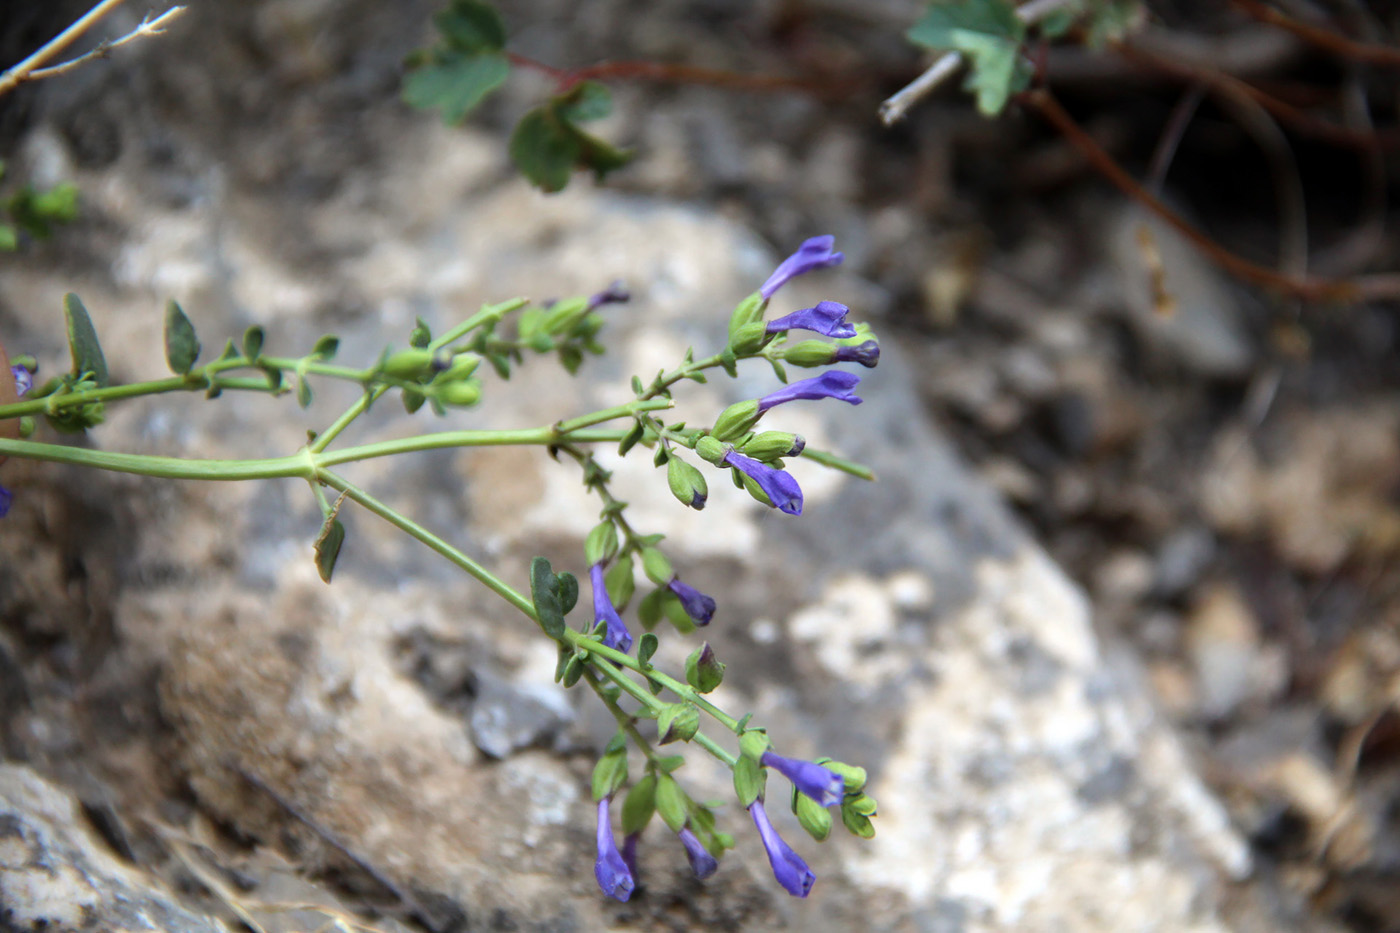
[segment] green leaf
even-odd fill
[[[428,347],[431,342],[432,337],[430,328],[425,321],[420,317],[416,317],[416,322],[409,339],[411,347],[418,349],[424,349]]]
[[[18,248],[18,236],[16,228],[8,224],[0,223],[0,251],[5,251],[9,252],[14,251]]]
[[[105,387],[109,381],[108,369],[99,341],[87,310],[76,294],[69,293],[64,296],[65,318],[74,376],[90,373],[93,382],[99,387]]]
[[[577,578],[571,573],[564,572],[556,575],[558,586],[559,597],[562,613],[566,616],[573,610],[577,603],[579,594],[579,586]]]
[[[334,358],[338,350],[340,339],[333,335],[323,335],[314,344],[310,355],[320,361],[328,361]]]
[[[333,512],[327,518],[314,544],[315,565],[323,582],[330,583],[338,556],[345,538],[344,527]]]
[[[409,73],[404,80],[401,97],[412,107],[424,110],[440,110],[444,124],[457,125],[490,93],[503,84],[509,73],[510,67],[505,55],[498,52],[468,55],[455,52],[450,52],[436,57],[430,62]]]
[[[530,578],[532,597],[541,627],[549,637],[559,640],[563,638],[566,628],[559,591],[558,577],[553,573],[549,560],[536,556],[532,561],[530,569]]]
[[[575,85],[565,93],[555,98],[555,107],[560,118],[567,122],[588,122],[606,117],[612,111],[612,102],[611,95],[605,85],[595,81],[584,81]]]
[[[865,839],[869,839],[875,837],[875,829],[870,819],[857,811],[848,804],[842,804],[841,811],[843,823],[850,832]]]
[[[628,553],[621,557],[605,574],[605,588],[614,606],[619,613],[625,611],[635,592],[634,564],[632,554]]]
[[[1090,4],[1090,14],[1086,44],[1093,48],[1099,48],[1108,42],[1122,39],[1142,22],[1142,4],[1137,0],[1093,0]]]
[[[922,19],[906,33],[908,39],[916,44],[940,51],[957,50],[968,59],[970,70],[964,87],[976,95],[978,108],[984,115],[992,116],[1000,113],[1013,93],[1023,89],[1029,82],[1030,68],[1018,51],[1027,31],[1009,0],[951,0],[932,4]]]
[[[264,329],[260,326],[254,324],[246,330],[243,339],[243,355],[249,363],[254,363],[261,355],[265,337]]]
[[[436,15],[434,21],[441,35],[448,45],[463,52],[501,51],[506,43],[506,32],[499,13],[491,4],[469,0],[453,0],[450,6]]]
[[[611,796],[626,780],[628,774],[626,752],[621,752],[604,754],[598,761],[592,775],[592,793],[595,802]]]
[[[760,760],[763,754],[769,749],[771,744],[765,730],[761,729],[745,730],[740,736],[740,749],[743,756],[752,759],[756,762]]]
[[[28,185],[9,199],[5,205],[15,224],[36,239],[48,239],[52,234],[52,225],[69,222],[77,217],[77,188],[70,184],[62,184],[44,192],[39,192]]]
[[[649,823],[655,811],[657,780],[654,775],[648,774],[635,784],[624,799],[621,811],[621,822],[623,833],[629,835],[641,832]]]
[[[683,755],[673,755],[660,758],[656,760],[657,767],[663,772],[669,774],[674,772],[684,765],[685,759]]]
[[[177,302],[172,300],[167,303],[164,328],[164,337],[167,362],[173,373],[181,375],[188,374],[198,358],[201,349],[194,326]]]
[[[688,798],[677,782],[668,775],[663,775],[658,779],[655,795],[655,805],[658,812],[672,832],[679,832],[686,824],[689,805]]]
[[[746,808],[762,795],[766,781],[766,771],[753,759],[746,756],[739,758],[734,767],[733,778],[736,793],[742,806]]]
[[[545,192],[556,192],[566,187],[581,150],[578,140],[562,126],[553,111],[547,106],[540,106],[530,110],[522,117],[512,134],[509,146],[511,159],[526,178]]]
[[[650,661],[659,646],[659,638],[652,632],[645,632],[638,641],[637,659],[644,669],[650,669]]]

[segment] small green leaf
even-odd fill
[[[563,127],[554,112],[547,106],[540,106],[530,110],[522,117],[512,134],[509,145],[511,159],[526,178],[546,192],[556,192],[567,186],[572,171],[579,157],[581,148],[576,138]]]
[[[345,529],[334,511],[327,518],[314,544],[315,565],[323,582],[330,583],[336,562],[345,538]]]
[[[684,765],[685,759],[683,755],[671,755],[656,760],[657,767],[663,772],[669,774],[674,772]]]
[[[653,591],[641,600],[638,606],[638,618],[644,629],[648,631],[653,629],[662,617],[664,606],[664,596],[669,594],[669,590],[659,589]]]
[[[577,603],[579,595],[579,586],[577,578],[571,572],[563,572],[556,575],[558,585],[559,599],[562,613],[566,616],[573,610]]]
[[[612,102],[611,95],[605,85],[595,81],[584,81],[575,85],[565,93],[554,99],[559,117],[568,122],[588,122],[606,117],[612,111]]]
[[[623,833],[629,835],[639,833],[647,826],[655,812],[657,780],[654,775],[648,774],[635,784],[624,799],[621,811],[621,821]]]
[[[753,759],[746,756],[739,758],[734,767],[733,778],[735,791],[742,806],[747,808],[763,794],[766,781],[766,771]]]
[[[626,755],[625,751],[605,754],[597,761],[592,776],[592,793],[595,802],[611,796],[626,780],[628,772]]]
[[[567,688],[574,686],[581,677],[584,667],[583,661],[575,654],[571,653],[565,665],[564,672],[561,682]]]
[[[619,612],[625,611],[635,592],[634,564],[632,554],[628,553],[622,556],[605,574],[605,587],[614,606]]]
[[[304,375],[298,374],[296,381],[296,387],[295,392],[297,401],[300,407],[307,408],[311,404],[313,397],[313,393],[309,382]]]
[[[906,33],[908,39],[916,44],[938,50],[957,50],[969,60],[970,68],[964,87],[975,93],[979,110],[988,117],[1001,113],[1012,94],[1026,88],[1031,71],[1019,50],[1027,30],[1009,0],[949,0],[930,6],[922,19]]]
[[[417,317],[415,326],[411,332],[409,338],[411,347],[418,349],[425,349],[430,345],[432,337],[430,328],[421,317]]]
[[[444,124],[457,125],[489,94],[503,84],[508,76],[510,67],[505,55],[498,52],[468,55],[449,51],[411,72],[403,79],[402,98],[412,107],[424,110],[440,110]]]
[[[89,373],[96,386],[105,387],[109,382],[108,370],[99,341],[87,310],[76,294],[69,293],[64,296],[65,318],[74,376]]]
[[[689,805],[688,798],[677,782],[668,775],[663,775],[658,779],[655,795],[655,805],[658,812],[672,832],[679,832],[686,824]]]
[[[532,597],[541,627],[549,637],[559,640],[563,638],[566,628],[560,595],[558,579],[553,572],[549,560],[537,556],[532,561],[530,569],[530,578]]]
[[[243,339],[243,355],[250,363],[254,363],[261,355],[265,337],[264,329],[258,325],[253,325],[246,330]]]
[[[440,33],[447,44],[464,52],[501,51],[506,43],[506,32],[499,13],[491,4],[469,0],[453,0],[450,6],[436,15],[434,21]]]
[[[172,300],[167,303],[164,328],[164,337],[167,362],[173,373],[181,375],[187,374],[197,360],[201,349],[194,326],[178,303]]]
[[[659,646],[659,639],[653,632],[646,632],[640,638],[638,643],[637,658],[644,669],[650,669],[650,660]]]
[[[323,335],[314,344],[310,355],[320,361],[328,361],[333,359],[338,351],[339,343],[339,338],[333,335]]]

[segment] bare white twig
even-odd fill
[[[69,61],[50,67],[41,67],[68,46],[90,27],[121,4],[125,0],[102,0],[86,14],[30,56],[0,76],[0,97],[12,90],[20,84],[62,74],[90,61],[107,57],[112,50],[142,38],[162,34],[167,26],[186,10],[185,6],[172,7],[153,19],[148,16],[131,32],[115,40],[103,42],[90,51]]]
[[[964,62],[964,56],[959,51],[949,51],[940,56],[934,63],[913,81],[880,104],[878,112],[881,120],[885,126],[890,126],[902,119],[913,106],[956,72]],[[1016,12],[1019,19],[1027,25],[1032,25],[1080,0],[1029,0],[1017,8]]]

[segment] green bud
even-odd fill
[[[716,438],[705,434],[698,439],[695,448],[697,454],[704,460],[712,464],[718,464],[732,448]]]
[[[477,403],[481,396],[481,381],[476,379],[470,379],[436,387],[432,393],[433,397],[444,404],[457,407],[469,407]]]
[[[865,787],[867,779],[867,771],[861,767],[848,765],[844,763],[823,758],[817,759],[816,763],[820,764],[841,776],[845,783],[845,790],[849,793],[860,792]]]
[[[756,322],[761,322],[768,303],[759,292],[755,292],[739,303],[732,314],[728,331],[730,342],[733,342],[741,329]]]
[[[667,478],[669,487],[673,495],[685,506],[699,510],[703,509],[708,495],[708,488],[704,477],[697,468],[683,460],[673,453],[667,463]]]
[[[675,780],[667,774],[658,778],[655,794],[655,805],[658,813],[673,832],[679,832],[686,825],[689,806],[688,798]]]
[[[720,441],[732,441],[747,434],[759,420],[758,400],[747,400],[729,406],[719,416],[711,433]]]
[[[848,806],[857,813],[864,816],[869,817],[876,815],[878,809],[878,805],[876,799],[866,794],[862,793],[843,804],[843,806]]]
[[[663,586],[670,582],[675,576],[674,570],[668,558],[658,549],[650,547],[642,548],[641,554],[643,567],[646,576],[659,586]]]
[[[664,745],[677,740],[690,741],[698,731],[699,723],[699,713],[697,708],[688,703],[672,703],[663,708],[658,715],[658,743]]]
[[[26,439],[33,435],[36,424],[34,416],[30,415],[24,415],[19,418],[19,438]]]
[[[731,338],[729,347],[737,355],[746,355],[751,354],[762,348],[768,337],[765,323],[760,321],[742,325]]]
[[[740,749],[742,755],[757,762],[770,747],[771,743],[765,731],[761,729],[752,729],[744,732],[740,738]]]
[[[380,368],[382,373],[392,378],[406,380],[417,380],[430,376],[433,372],[434,353],[426,349],[409,349],[392,354],[385,359]]]
[[[783,360],[799,367],[816,367],[829,365],[833,360],[837,351],[837,346],[820,340],[810,339],[787,346],[783,351]]]
[[[800,435],[777,431],[765,431],[756,435],[739,446],[740,452],[757,460],[768,462],[800,452],[805,446],[805,441]]]
[[[854,834],[863,838],[868,839],[875,837],[875,829],[869,818],[855,810],[849,805],[843,804],[841,811],[843,822],[847,829]]]
[[[450,382],[463,380],[472,375],[481,363],[481,357],[474,353],[465,353],[454,356],[447,368],[436,377],[435,382]]]
[[[719,686],[722,681],[725,665],[719,661],[707,641],[689,655],[685,665],[687,682],[700,693],[709,693]]]
[[[807,796],[793,790],[793,810],[801,826],[817,841],[823,841],[828,837],[833,821],[829,810]]]
[[[613,523],[608,520],[600,523],[591,530],[585,542],[585,562],[590,567],[610,560],[616,555],[618,548],[618,537],[616,529]]]

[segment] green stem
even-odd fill
[[[483,324],[499,322],[505,315],[529,304],[529,299],[518,297],[493,305],[484,307],[474,315],[429,343],[428,350],[435,350],[449,345]]]
[[[593,666],[601,673],[652,711],[659,711],[665,705],[644,688],[625,675],[612,664],[594,657]],[[690,740],[703,748],[716,758],[731,768],[737,763],[737,758],[704,733],[698,731]],[[589,646],[589,651],[597,655],[599,645],[595,643]],[[570,635],[581,634],[570,631]]]
[[[373,403],[387,391],[388,386],[376,386],[363,394],[323,432],[308,447],[314,453],[322,453],[331,442],[351,423],[370,408]]]
[[[651,763],[656,764],[660,759],[650,742],[638,729],[634,717],[622,710],[612,695],[607,693],[596,672],[590,668],[584,667],[583,676],[600,700],[611,713],[618,725]]]
[[[0,439],[0,457],[9,456],[90,467],[116,472],[137,474],[170,479],[211,480],[223,481],[298,477],[315,478],[314,465],[303,452],[289,457],[246,460],[187,459],[100,451],[22,440]]]

